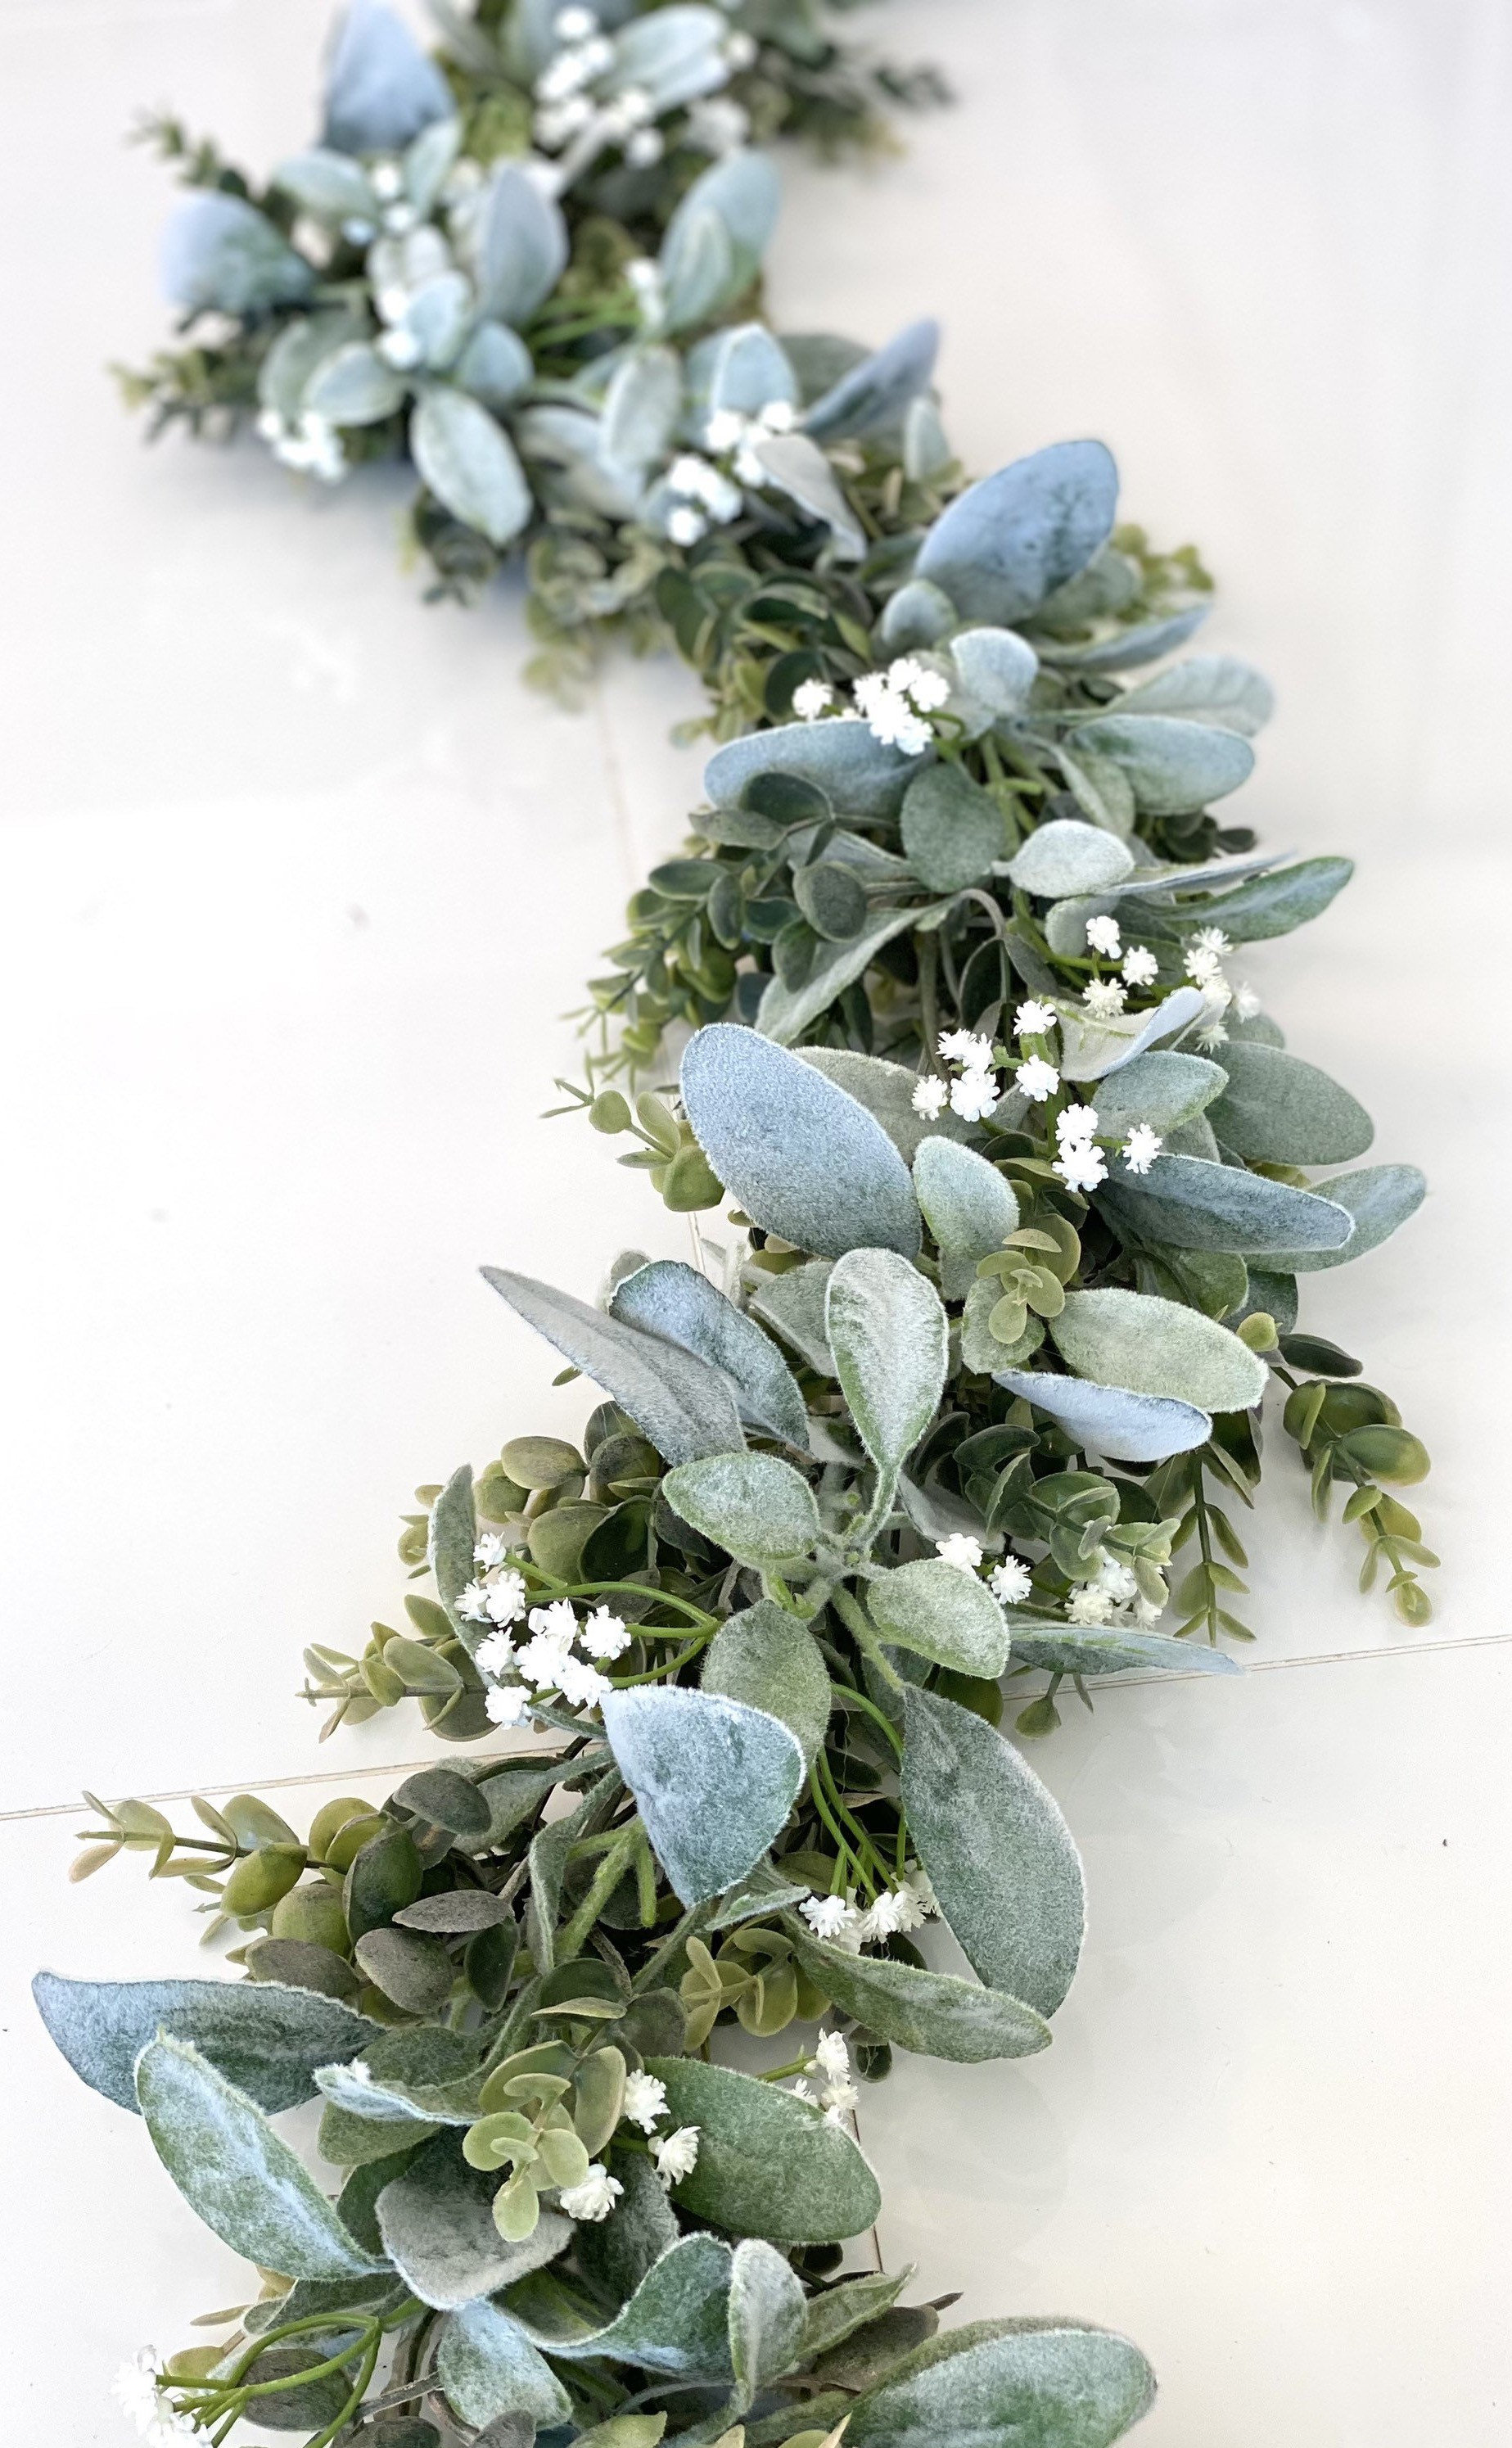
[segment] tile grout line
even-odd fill
[[[154,1805],[232,1794],[249,1790],[277,1790],[307,1786],[338,1785],[371,1777],[405,1774],[446,1763],[444,1755],[398,1762],[378,1762],[322,1771],[308,1771],[206,1786],[170,1789],[131,1797]],[[1241,1676],[1484,1649],[1512,1644],[1512,1631],[1501,1634],[1407,1642],[1395,1647],[1258,1660],[1239,1667]],[[1101,1678],[1108,1691],[1210,1680],[1209,1673],[1199,1670],[1190,1673],[1126,1673]],[[82,1800],[0,1811],[0,1826],[71,1815],[89,1807]],[[481,1764],[493,1765],[526,1754],[517,1751],[481,1754]]]

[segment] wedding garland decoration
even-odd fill
[[[1298,1280],[1378,1246],[1422,1200],[1413,1167],[1355,1165],[1372,1127],[1349,1092],[1291,1053],[1230,956],[1320,914],[1349,875],[1347,859],[1267,854],[1210,811],[1249,775],[1270,691],[1245,664],[1183,648],[1212,592],[1199,562],[1117,524],[1117,470],[1101,443],[1062,443],[967,486],[940,426],[928,324],[881,348],[776,336],[755,315],[773,180],[740,125],[712,170],[688,162],[710,95],[781,92],[800,126],[815,89],[773,70],[823,34],[808,7],[443,10],[440,68],[373,0],[355,0],[334,46],[321,142],[257,195],[205,146],[167,260],[181,303],[223,324],[148,378],[160,416],[251,406],[281,458],[328,481],[371,449],[408,449],[423,483],[414,529],[446,586],[472,583],[522,539],[551,679],[584,670],[605,625],[672,640],[707,682],[716,748],[683,855],[654,870],[585,1013],[586,1078],[566,1095],[691,1225],[696,1264],[621,1253],[594,1303],[494,1267],[488,1284],[604,1396],[579,1443],[530,1432],[419,1493],[399,1551],[421,1589],[360,1654],[305,1653],[326,1735],[411,1697],[437,1736],[464,1747],[515,1728],[531,1745],[422,1769],[379,1806],[339,1797],[300,1835],[259,1797],[196,1803],[197,1835],[143,1803],[97,1804],[76,1876],[132,1851],[197,1889],[243,1981],[36,1982],[50,2034],[84,2080],[142,2118],[190,2207],[262,2274],[257,2299],[208,2320],[215,2341],[125,2367],[120,2400],[147,2439],[226,2438],[239,2422],[377,2447],[599,2448],[909,2448],[922,2438],[1104,2448],[1149,2410],[1154,2376],[1130,2342],[1079,2320],[1002,2318],[954,2328],[853,2256],[880,2197],[847,2120],[898,2047],[967,2063],[1046,2047],[1083,1941],[1084,1880],[1064,1818],[1000,1722],[1017,1678],[1021,1735],[1053,1730],[1059,1691],[1123,1671],[1232,1673],[1244,1552],[1229,1507],[1254,1501],[1270,1387],[1325,1517],[1335,1486],[1408,1624],[1426,1619],[1421,1525],[1393,1494],[1428,1458],[1354,1359],[1298,1322]],[[316,2096],[334,2202],[269,2120]],[[867,132],[859,87],[827,51],[823,135]],[[975,1977],[932,1969],[917,1936],[938,1921]]]

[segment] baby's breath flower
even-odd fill
[[[485,1693],[485,1710],[490,1723],[504,1727],[512,1727],[522,1723],[529,1712],[530,1702],[528,1693],[522,1684],[491,1684]]]
[[[1089,1016],[1095,1019],[1111,1019],[1123,1011],[1127,992],[1122,984],[1113,980],[1101,981],[1089,981],[1083,990],[1082,1000]]]
[[[750,131],[750,115],[741,105],[725,97],[715,96],[697,100],[689,110],[681,141],[693,149],[716,156],[730,152],[743,143]]]
[[[848,2081],[825,2086],[819,2093],[819,2103],[824,2112],[826,2122],[838,2126],[843,2124],[845,2118],[858,2104],[860,2094],[855,2086]]]
[[[1057,1025],[1057,1016],[1053,1008],[1032,998],[1020,1004],[1015,1017],[1014,1033],[1020,1037],[1049,1034]]]
[[[825,714],[833,704],[833,691],[828,684],[816,678],[810,678],[799,684],[794,693],[792,703],[794,713],[804,722],[813,721]]]
[[[1139,987],[1146,986],[1154,983],[1158,973],[1158,961],[1155,953],[1144,946],[1132,946],[1124,952],[1121,964],[1121,974],[1129,986]]]
[[[580,1645],[589,1657],[601,1661],[617,1658],[631,1645],[632,1635],[622,1619],[602,1603],[587,1617],[580,1632]]]
[[[849,2077],[851,2061],[847,2042],[841,2034],[831,2031],[820,2033],[809,2071],[820,2073],[831,2079],[844,2079]]]
[[[506,1673],[515,1662],[515,1644],[503,1629],[495,1629],[484,1639],[474,1654],[474,1661],[486,1674],[499,1677]]]
[[[914,1898],[921,1915],[927,1918],[938,1915],[939,1906],[931,1883],[927,1872],[916,1863],[907,1867],[904,1884]]]
[[[403,175],[399,164],[391,159],[373,163],[368,171],[369,183],[380,202],[390,203],[397,200],[403,193]]]
[[[1236,1014],[1241,1020],[1249,1020],[1256,1017],[1262,1007],[1260,997],[1254,987],[1246,983],[1241,983],[1234,989],[1234,1007]]]
[[[1119,921],[1110,915],[1099,915],[1086,922],[1085,932],[1087,943],[1094,951],[1107,958],[1118,959],[1121,947],[1121,932]]]
[[[1031,1102],[1044,1102],[1060,1086],[1060,1075],[1055,1067],[1039,1056],[1032,1056],[1019,1065],[1015,1073],[1015,1085]]]
[[[582,2184],[562,2190],[559,2195],[560,2207],[568,2217],[583,2223],[601,2223],[610,2216],[617,2199],[622,2195],[623,2186],[618,2179],[609,2174],[602,2163],[592,2162]]]
[[[725,60],[733,70],[740,72],[753,66],[757,56],[757,45],[754,37],[746,31],[736,29],[729,34],[722,48]]]
[[[623,2116],[648,2134],[666,2111],[666,2090],[662,2080],[638,2069],[626,2077],[623,2107]]]
[[[586,1710],[597,1708],[614,1688],[609,1679],[584,1661],[569,1654],[563,1657],[557,1679],[560,1690],[570,1706]]]
[[[1056,1118],[1057,1138],[1062,1148],[1069,1143],[1087,1141],[1097,1137],[1099,1119],[1094,1107],[1081,1104],[1072,1104],[1063,1109]]]
[[[969,1534],[957,1531],[935,1542],[938,1558],[944,1562],[967,1572],[977,1572],[983,1561],[983,1550],[979,1541]]]
[[[1146,1123],[1138,1123],[1130,1131],[1122,1150],[1124,1165],[1131,1174],[1140,1176],[1148,1174],[1161,1150],[1162,1138]]]
[[[487,1573],[491,1572],[506,1563],[509,1552],[508,1545],[503,1535],[497,1532],[488,1532],[479,1538],[474,1547],[473,1561]]]
[[[845,1896],[807,1897],[798,1907],[817,1938],[838,1945],[852,1953],[859,1949],[862,1916],[855,1908],[852,1892],[848,1891]]]
[[[972,1121],[986,1119],[995,1109],[1001,1100],[993,1073],[973,1069],[964,1073],[950,1085],[949,1100],[951,1110],[961,1118]]]
[[[926,1119],[936,1119],[947,1106],[950,1095],[947,1082],[934,1074],[921,1076],[912,1092],[911,1102],[913,1111]]]
[[[921,1925],[925,1918],[925,1913],[917,1898],[906,1884],[894,1889],[884,1888],[863,1918],[862,1928],[862,1943],[878,1943],[894,1934],[907,1932]]]
[[[990,1067],[992,1059],[992,1042],[986,1036],[965,1029],[941,1031],[937,1039],[937,1050],[942,1059],[954,1062],[967,1069]]]
[[[1102,1151],[1090,1141],[1069,1140],[1062,1143],[1061,1155],[1051,1167],[1069,1190],[1086,1193],[1095,1190],[1108,1176]]]
[[[989,1585],[995,1597],[1004,1605],[1017,1605],[1029,1596],[1031,1585],[1030,1570],[1023,1559],[1011,1553],[994,1567],[989,1577]]]
[[[467,1620],[480,1622],[488,1620],[488,1591],[484,1582],[474,1578],[459,1594],[455,1601],[455,1612]]]
[[[649,2151],[663,2184],[669,2188],[693,2172],[699,2158],[699,2130],[696,2125],[678,2129],[668,2136],[651,2138]]]
[[[1081,1584],[1071,1595],[1066,1612],[1067,1619],[1071,1624],[1087,1627],[1104,1626],[1112,1620],[1114,1603],[1109,1594],[1096,1583]]]
[[[484,1585],[485,1606],[489,1622],[502,1628],[516,1623],[525,1613],[527,1595],[526,1585],[521,1573],[512,1566],[489,1571]]]
[[[895,659],[890,666],[886,677],[890,687],[911,700],[914,706],[923,713],[937,711],[947,702],[950,693],[950,684],[944,675],[920,662],[916,658],[906,656]]]
[[[598,14],[588,6],[569,5],[559,10],[552,21],[552,32],[560,43],[571,45],[590,40],[600,30]]]
[[[1234,947],[1221,928],[1210,927],[1196,930],[1190,940],[1190,947],[1220,961]]]

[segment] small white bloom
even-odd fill
[[[949,1092],[949,1100],[952,1111],[962,1119],[971,1121],[986,1119],[995,1109],[1000,1100],[994,1075],[986,1071],[971,1070],[966,1072],[952,1083]]]
[[[1212,1052],[1229,1042],[1229,1030],[1220,1018],[1215,1017],[1200,1023],[1196,1030],[1195,1042],[1205,1051]]]
[[[1078,1587],[1071,1595],[1066,1612],[1068,1623],[1088,1627],[1104,1626],[1112,1620],[1113,1601],[1106,1592],[1094,1582]]]
[[[1146,1123],[1138,1123],[1131,1129],[1122,1150],[1124,1164],[1130,1173],[1139,1176],[1148,1174],[1161,1150],[1162,1138]]]
[[[1119,921],[1110,915],[1099,915],[1086,922],[1085,932],[1087,943],[1095,952],[1111,959],[1119,958],[1121,947],[1121,932]]]
[[[582,2184],[562,2190],[559,2194],[560,2207],[568,2217],[580,2222],[600,2223],[608,2218],[623,2190],[622,2183],[609,2174],[602,2163],[592,2162]]]
[[[696,2125],[678,2129],[668,2136],[652,2138],[649,2148],[658,2173],[668,2188],[693,2172],[699,2158],[699,2130]]]
[[[1220,966],[1217,954],[1198,945],[1188,948],[1185,959],[1185,973],[1195,982],[1205,986],[1218,978]]]
[[[519,1673],[538,1691],[562,1687],[563,1675],[571,1654],[561,1642],[538,1634],[519,1649],[515,1662]]]
[[[1196,931],[1190,940],[1191,948],[1211,955],[1215,960],[1221,961],[1234,947],[1230,940],[1220,928],[1209,927]]]
[[[913,1111],[925,1119],[937,1119],[948,1102],[949,1091],[947,1083],[936,1075],[923,1075],[917,1081],[912,1092],[911,1102]]]
[[[401,324],[385,330],[375,342],[375,353],[395,371],[408,371],[419,363],[423,354],[421,343],[412,331]]]
[[[486,1584],[475,1578],[461,1591],[455,1602],[455,1612],[468,1620],[480,1622],[488,1620],[488,1593]]]
[[[663,138],[657,129],[645,127],[636,130],[629,138],[624,148],[627,161],[635,167],[649,167],[660,161],[665,149]]]
[[[1240,1020],[1250,1020],[1257,1016],[1262,1007],[1260,997],[1254,987],[1245,983],[1240,983],[1234,991],[1234,1007]]]
[[[589,1657],[601,1661],[618,1658],[631,1644],[632,1636],[622,1618],[601,1603],[587,1617],[581,1630],[580,1645]]]
[[[750,115],[741,105],[724,97],[706,97],[696,101],[689,110],[682,142],[693,149],[720,156],[737,148],[743,143],[750,131]]]
[[[794,430],[796,424],[796,410],[791,401],[784,399],[774,399],[764,404],[756,413],[756,424],[769,434],[784,434]]]
[[[666,2094],[664,2082],[640,2069],[627,2075],[622,2112],[625,2118],[648,2134],[666,2111]]]
[[[844,1947],[853,1953],[859,1948],[862,1916],[855,1908],[852,1895],[849,1890],[845,1896],[807,1897],[798,1907],[817,1938]]]
[[[473,1553],[473,1561],[487,1573],[494,1570],[505,1563],[509,1552],[508,1544],[501,1533],[488,1531],[477,1540]]]
[[[528,1626],[531,1633],[570,1648],[578,1632],[577,1619],[570,1600],[558,1599],[531,1610],[528,1616]]]
[[[599,32],[599,19],[594,10],[586,6],[569,5],[559,10],[552,22],[552,31],[559,42],[569,45],[582,43],[590,39]]]
[[[665,522],[667,536],[675,544],[684,548],[699,543],[707,532],[707,522],[699,512],[690,505],[683,504],[674,507],[668,514]]]
[[[393,202],[402,195],[404,184],[402,171],[398,163],[390,159],[373,163],[368,171],[369,182],[374,194],[382,203]]]
[[[529,1711],[529,1694],[522,1684],[498,1684],[489,1686],[485,1694],[485,1709],[490,1723],[504,1727],[511,1727],[522,1723]]]
[[[811,722],[825,715],[833,702],[833,692],[830,686],[816,678],[810,678],[799,684],[794,693],[792,703],[794,712],[802,721]]]
[[[847,2042],[841,2034],[831,2031],[820,2033],[809,2071],[819,2073],[833,2080],[849,2079],[851,2061]]]
[[[819,2104],[824,2111],[827,2122],[838,2125],[858,2105],[860,2094],[856,2087],[848,2080],[824,2086],[819,2093]]]
[[[754,64],[757,56],[756,41],[747,32],[735,29],[727,38],[723,46],[723,54],[731,68],[737,72],[747,69]]]
[[[1163,1612],[1163,1606],[1151,1601],[1141,1594],[1135,1599],[1132,1611],[1134,1621],[1141,1628],[1150,1628],[1158,1622]]]
[[[609,1695],[614,1688],[610,1680],[582,1659],[567,1654],[563,1659],[557,1681],[564,1696],[570,1706],[585,1710],[596,1708]]]
[[[373,302],[380,318],[387,324],[396,324],[405,320],[411,302],[410,292],[402,286],[395,284],[375,290]]]
[[[863,1918],[861,1935],[863,1944],[882,1942],[895,1933],[904,1932],[920,1925],[924,1917],[916,1899],[906,1886],[895,1890],[884,1889]]]
[[[500,1678],[514,1665],[515,1646],[506,1631],[497,1628],[489,1634],[474,1654],[474,1661],[486,1674]]]
[[[614,101],[612,107],[616,123],[627,128],[646,126],[656,116],[655,106],[651,94],[643,87],[631,86],[623,88]]]
[[[163,2363],[157,2350],[144,2345],[128,2361],[120,2366],[111,2384],[111,2393],[123,2412],[142,2430],[156,2419],[160,2406],[158,2384]]]
[[[1093,1143],[1075,1140],[1062,1143],[1061,1155],[1051,1167],[1068,1189],[1088,1194],[1107,1178],[1107,1169],[1102,1151]]]
[[[1015,1074],[1015,1085],[1032,1102],[1044,1102],[1060,1085],[1060,1074],[1054,1066],[1038,1056],[1033,1056],[1019,1065]]]
[[[935,711],[944,706],[950,695],[950,684],[943,675],[930,669],[909,655],[893,660],[886,675],[888,684],[893,691],[909,698],[920,712]]]
[[[1102,1589],[1118,1607],[1130,1604],[1139,1595],[1139,1583],[1132,1570],[1118,1559],[1107,1557],[1100,1564],[1097,1585]]]
[[[1072,1104],[1063,1109],[1056,1118],[1057,1138],[1062,1148],[1068,1143],[1088,1141],[1097,1136],[1099,1120],[1095,1108],[1081,1104]]]
[[[260,438],[271,443],[282,439],[287,430],[285,420],[278,411],[271,408],[264,408],[256,418],[255,430]]]
[[[816,2104],[813,2086],[805,2078],[799,2077],[792,2082],[790,2087],[792,2095],[799,2098],[810,2104]]]
[[[389,204],[384,210],[382,218],[384,230],[392,236],[405,236],[415,227],[417,216],[414,206],[406,200]]]
[[[1140,987],[1153,984],[1158,973],[1158,961],[1155,953],[1144,946],[1132,946],[1124,953],[1121,965],[1123,978],[1130,986]]]
[[[1014,1024],[1015,1034],[1020,1037],[1049,1034],[1057,1025],[1057,1015],[1051,1007],[1036,1000],[1027,1000],[1018,1007]]]
[[[526,1585],[521,1573],[513,1567],[491,1570],[487,1578],[484,1591],[488,1617],[495,1626],[506,1627],[518,1621],[525,1612],[527,1594]]]
[[[986,1036],[964,1029],[942,1031],[937,1038],[937,1051],[942,1058],[968,1069],[990,1068],[992,1058],[992,1041]]]
[[[1031,1585],[1030,1570],[1023,1559],[1011,1553],[994,1567],[989,1577],[989,1585],[995,1597],[1004,1605],[1018,1605],[1029,1596]]]
[[[1095,981],[1088,982],[1083,990],[1082,1000],[1088,1015],[1094,1019],[1110,1019],[1123,1011],[1126,996],[1125,986],[1117,981]]]
[[[983,1563],[983,1549],[980,1542],[969,1534],[955,1532],[935,1542],[937,1555],[942,1561],[965,1571],[975,1573]]]

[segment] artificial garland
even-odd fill
[[[142,2115],[171,2176],[209,2226],[268,2276],[216,2343],[126,2368],[120,2394],[148,2438],[225,2438],[240,2418],[331,2443],[633,2448],[1023,2439],[1101,2448],[1148,2409],[1153,2377],[1129,2342],[1079,2322],[1004,2319],[947,2331],[893,2279],[844,2266],[879,2198],[845,2120],[896,2046],[967,2062],[1043,2048],[1082,1943],[1082,1873],[1060,1810],[1000,1727],[1005,1681],[1043,1673],[1016,1729],[1050,1731],[1059,1688],[1122,1670],[1227,1673],[1243,1551],[1227,1504],[1253,1501],[1270,1380],[1323,1514],[1336,1484],[1407,1622],[1426,1616],[1420,1525],[1388,1488],[1424,1475],[1427,1456],[1349,1356],[1297,1325],[1297,1278],[1376,1246],[1421,1200],[1421,1176],[1398,1164],[1311,1176],[1366,1152],[1371,1125],[1349,1092],[1289,1053],[1228,956],[1319,913],[1349,876],[1347,860],[1272,858],[1208,811],[1249,774],[1266,684],[1227,656],[1171,661],[1206,609],[1201,565],[1115,525],[1117,475],[1100,444],[1058,445],[964,490],[934,406],[928,326],[872,354],[830,337],[780,342],[750,314],[770,173],[745,149],[686,182],[682,117],[699,89],[656,85],[649,61],[761,73],[707,9],[447,14],[448,84],[376,7],[356,7],[335,48],[323,148],[279,173],[261,209],[204,153],[221,196],[200,199],[169,253],[184,303],[233,315],[215,397],[236,406],[255,374],[274,446],[328,474],[359,436],[411,449],[425,485],[415,528],[450,579],[526,537],[538,620],[576,649],[607,619],[667,630],[708,681],[717,749],[685,855],[655,870],[593,998],[584,1110],[680,1213],[731,1203],[732,1244],[696,1239],[698,1266],[622,1254],[596,1305],[492,1268],[491,1285],[605,1395],[579,1444],[531,1434],[420,1494],[400,1554],[433,1583],[357,1657],[309,1651],[307,1696],[335,1703],[326,1732],[411,1697],[450,1742],[533,1728],[534,1748],[421,1770],[383,1804],[328,1803],[303,1839],[260,1799],[197,1805],[198,1837],[141,1803],[100,1807],[80,1875],[130,1849],[203,1890],[245,1982],[38,1982],[48,2029],[86,2081]],[[658,263],[614,295],[573,283],[632,175],[657,177]],[[537,156],[447,190],[481,113],[533,80]],[[268,2120],[318,2094],[333,2204]],[[938,1916],[978,1977],[932,1971],[913,1936]],[[329,224],[318,271],[282,196]],[[684,1042],[676,1083],[642,1089],[672,1030]],[[405,399],[344,425],[385,369]],[[472,377],[514,350],[507,397]],[[186,376],[159,373],[160,408],[191,403]],[[710,2050],[734,2026],[748,2070],[739,2072]],[[1167,1630],[1168,1566],[1194,1544]]]

